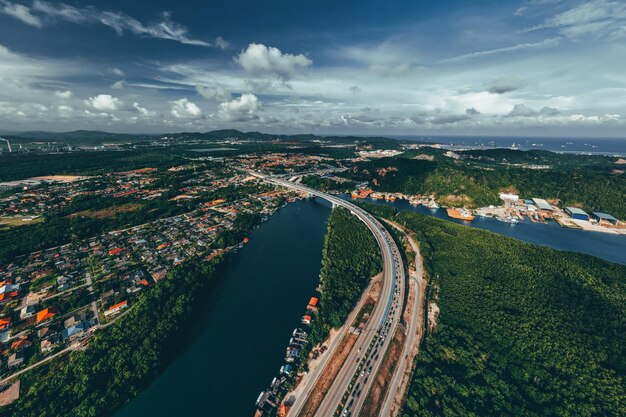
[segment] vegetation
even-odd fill
[[[577,206],[589,211],[601,211],[610,213],[618,218],[626,218],[626,174],[615,173],[606,167],[614,166],[609,157],[586,157],[559,155],[548,152],[542,153],[557,156],[536,160],[532,157],[539,151],[529,155],[525,151],[503,151],[515,153],[508,158],[523,164],[553,162],[551,169],[528,169],[516,164],[504,163],[506,158],[495,159],[493,152],[480,156],[479,151],[475,151],[463,160],[455,160],[445,157],[436,157],[434,161],[410,159],[402,157],[386,158],[358,163],[353,170],[340,174],[356,181],[370,181],[375,190],[386,192],[400,192],[410,194],[435,194],[440,202],[449,205],[475,207],[501,203],[498,196],[501,191],[514,191],[524,198],[537,197],[560,200],[561,206]],[[596,160],[596,165],[585,165]]]
[[[364,224],[344,208],[335,208],[331,214],[328,224],[328,230],[324,244],[321,274],[321,289],[320,310],[312,329],[310,340],[313,345],[323,341],[331,327],[340,327],[354,307],[372,277],[382,269],[382,262],[377,244],[374,237]]]
[[[101,415],[110,415],[119,407],[138,394],[163,368],[177,351],[178,339],[185,336],[190,322],[218,275],[217,266],[222,259],[218,257],[207,263],[196,261],[188,262],[170,271],[166,280],[158,283],[132,306],[127,315],[122,318],[108,329],[97,333],[89,348],[84,351],[71,353],[71,360],[55,359],[49,364],[35,369],[22,378],[22,393],[19,400],[7,407],[0,408],[0,416],[43,417],[71,416],[82,417]]]
[[[75,174],[86,175],[111,171],[136,169],[148,167],[169,167],[185,161],[180,157],[175,155],[171,149],[164,150],[160,149],[145,149],[143,150],[109,151],[95,152],[76,152],[64,154],[5,154],[0,157],[0,181],[18,180],[31,177],[58,174]]]
[[[430,282],[428,300],[438,304],[441,310],[436,331],[427,337],[418,358],[402,416],[617,416],[626,415],[626,267],[585,255],[558,251],[410,212],[401,212],[395,219],[416,233],[420,241]]]

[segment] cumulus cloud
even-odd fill
[[[205,85],[196,85],[196,91],[204,98],[208,100],[220,102],[230,101],[231,97],[231,93],[223,87],[218,85],[209,86]]]
[[[253,120],[258,118],[258,111],[261,109],[262,105],[261,101],[253,94],[246,93],[248,94],[243,94],[239,97],[230,101],[219,104],[218,115],[219,118],[225,121],[244,121]]]
[[[125,74],[121,69],[117,68],[108,68],[108,72],[119,77],[124,77],[125,75]]]
[[[37,27],[41,28],[43,25],[41,20],[39,17],[32,14],[30,9],[24,5],[11,3],[7,1],[0,0],[0,12],[13,17],[21,21],[26,24]]]
[[[73,95],[72,91],[68,90],[63,90],[65,91],[55,91],[55,95],[58,97],[65,99],[71,98]]]
[[[115,111],[119,109],[123,106],[123,102],[116,97],[112,96],[108,94],[100,94],[94,97],[91,97],[84,102],[89,106],[97,110],[104,111]]]
[[[503,94],[515,91],[525,87],[528,83],[524,80],[520,78],[512,76],[514,77],[502,77],[494,79],[485,84],[488,92],[494,94]]]
[[[474,115],[478,115],[482,113],[473,107],[472,108],[468,108],[465,110],[466,114],[471,116]]]
[[[133,106],[134,111],[144,117],[151,117],[155,115],[155,112],[150,111],[144,107],[140,106],[140,104],[136,102],[134,102],[132,108]]]
[[[127,32],[140,36],[171,40],[184,44],[208,47],[210,46],[224,49],[229,44],[222,38],[218,36],[213,43],[191,38],[186,27],[172,20],[169,12],[163,12],[161,20],[153,23],[145,24],[122,12],[103,11],[91,6],[81,8],[62,3],[53,3],[41,0],[34,0],[31,8],[4,0],[0,0],[0,12],[11,16],[31,26],[42,27],[45,17],[50,21],[67,21],[75,24],[86,25],[100,24],[112,28],[119,36]]]
[[[119,80],[112,84],[111,87],[113,89],[123,89],[125,85],[125,81],[123,80]]]
[[[177,100],[171,102],[171,113],[175,118],[182,119],[198,119],[203,117],[202,110],[194,103],[185,98]]]
[[[506,116],[513,117],[524,117],[547,116],[554,116],[559,114],[558,109],[551,107],[545,106],[538,111],[529,107],[524,104],[516,104],[513,108]]]
[[[246,72],[253,73],[264,73],[276,75],[284,79],[290,78],[295,74],[297,70],[308,67],[312,65],[312,61],[303,54],[296,55],[285,53],[274,47],[268,47],[262,44],[252,43],[234,59]]]

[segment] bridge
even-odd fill
[[[282,179],[251,172],[255,176],[275,185],[322,198],[332,203],[333,207],[344,207],[363,222],[373,234],[381,251],[383,262],[383,273],[381,295],[365,327],[361,332],[356,342],[316,412],[315,416],[326,417],[336,415],[358,415],[366,397],[375,380],[375,376],[383,361],[401,315],[401,304],[405,290],[404,266],[397,246],[388,231],[379,221],[366,211],[348,201],[344,200],[333,195]],[[288,415],[292,417],[298,416],[327,363],[334,353],[339,343],[334,343],[329,348],[322,363],[301,382],[306,385],[291,407]],[[341,333],[334,341],[339,341],[344,337]],[[344,334],[349,326],[343,326]]]

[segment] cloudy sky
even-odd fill
[[[96,1],[0,0],[0,131],[95,129],[122,132],[204,131],[221,128],[283,132],[436,135],[612,136],[626,137],[626,2],[622,0],[513,0],[363,1],[290,0],[240,1]]]

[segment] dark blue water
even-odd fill
[[[253,415],[255,399],[261,391],[267,388],[283,363],[285,349],[294,328],[298,326],[309,299],[318,285],[323,243],[330,206],[318,200],[306,200],[293,203],[280,210],[250,235],[250,243],[232,258],[190,332],[190,340],[181,340],[180,344],[188,344],[184,352],[175,359],[150,387],[117,413],[115,417],[171,417],[178,416],[243,417]]]
[[[517,224],[504,223],[491,218],[476,217],[474,221],[468,222],[448,218],[446,210],[431,210],[421,205],[414,206],[405,200],[397,200],[393,202],[367,199],[362,201],[374,204],[383,204],[396,207],[400,210],[407,210],[490,231],[531,243],[550,247],[556,249],[583,253],[591,255],[617,263],[626,264],[626,235],[618,235],[606,233],[583,231],[578,229],[562,228],[555,222],[551,221],[547,223],[535,223],[525,220]],[[347,195],[342,195],[346,200],[351,198]]]
[[[452,149],[482,148],[486,149],[495,148],[509,148],[515,144],[519,149],[524,150],[536,149],[556,152],[613,155],[626,156],[626,138],[615,138],[611,139],[601,138],[545,138],[537,137],[533,138],[519,137],[498,137],[476,136],[469,137],[457,136],[399,136],[400,139],[411,140],[443,144]]]

